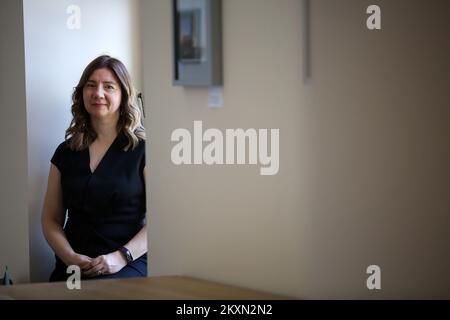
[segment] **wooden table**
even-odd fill
[[[92,280],[82,281],[80,290],[75,289],[71,290],[68,289],[65,282],[41,283],[24,284],[8,286],[0,286],[0,299],[14,300],[18,299],[59,300],[82,300],[103,299],[107,300],[114,299],[127,299],[139,300],[143,299],[192,300],[198,299],[207,300],[243,300],[248,299],[255,300],[266,299],[271,300],[288,299],[284,297],[261,292],[194,278],[182,276],[163,276],[159,277],[137,278],[100,280]]]

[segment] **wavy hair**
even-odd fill
[[[141,111],[137,105],[136,93],[131,81],[131,78],[124,64],[120,61],[107,55],[102,55],[90,62],[83,72],[78,84],[74,89],[72,96],[72,104],[71,111],[73,118],[65,134],[65,138],[71,150],[80,151],[86,148],[97,138],[97,134],[91,125],[90,115],[86,110],[83,99],[83,89],[93,72],[99,69],[106,68],[113,72],[119,81],[122,94],[119,110],[119,119],[117,125],[117,134],[124,133],[129,143],[125,146],[124,151],[126,151],[131,147],[133,150],[138,144],[140,139],[145,140],[146,135],[141,120]]]

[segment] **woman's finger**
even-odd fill
[[[100,268],[97,267],[102,264],[100,263],[103,262],[99,259],[94,259],[88,265],[87,264],[83,270],[84,272],[88,272],[96,268],[96,270]]]
[[[98,276],[103,274],[103,268],[99,267],[94,267],[96,268],[92,268],[88,271],[84,273],[85,276],[90,277]]]

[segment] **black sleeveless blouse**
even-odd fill
[[[66,142],[61,143],[56,150],[51,161],[60,171],[64,207],[67,211],[68,215],[64,229],[67,239],[76,253],[94,257],[112,252],[124,245],[136,235],[144,224],[146,209],[145,186],[143,171],[145,164],[145,140],[140,140],[138,146],[134,149],[122,150],[127,143],[126,135],[119,133],[93,173],[90,168],[90,157],[88,148],[81,151],[72,151]]]

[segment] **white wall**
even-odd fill
[[[121,59],[129,69],[138,91],[141,87],[140,48],[139,35],[138,0],[99,0],[95,1],[83,0],[24,0],[26,80],[27,114],[28,118],[28,205],[30,232],[30,261],[31,281],[47,281],[53,267],[54,257],[42,234],[40,220],[51,156],[59,143],[63,141],[65,132],[70,122],[71,116],[70,112],[72,88],[77,84],[83,70],[90,61],[99,55],[105,53]],[[66,11],[67,7],[73,4],[81,8],[81,30],[70,30],[65,23],[70,15]]]
[[[147,152],[149,160],[149,219],[150,275],[183,274],[301,298],[449,298],[450,240],[450,196],[449,102],[449,1],[377,1],[345,0],[311,1],[312,80],[308,87],[303,82],[302,6],[299,0],[223,0],[224,108],[207,109],[207,90],[172,86],[171,2],[166,0],[144,1],[142,5],[143,27],[143,63],[148,112],[147,127],[151,129]],[[280,128],[280,170],[276,176],[260,176],[256,166],[174,166],[170,159],[172,130],[179,128],[192,129],[193,120],[202,120],[206,128]],[[382,6],[382,31],[368,31],[365,25],[367,6],[375,3]],[[382,291],[369,291],[366,287],[366,267],[377,263],[382,269]]]
[[[27,150],[25,84],[25,69],[23,23],[23,9],[21,1],[13,0],[8,0],[1,3],[0,18],[0,134],[2,138],[0,157],[0,268],[0,278],[3,277],[4,268],[7,264],[14,282],[26,282],[29,278],[29,247],[27,201]]]

